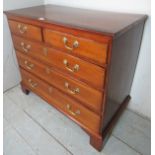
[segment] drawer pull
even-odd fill
[[[73,89],[73,91],[70,87],[69,89],[69,83],[67,82],[65,82],[65,87],[69,93],[75,95],[73,94],[78,94],[80,91],[80,89],[78,88]]]
[[[75,72],[79,70],[79,68],[80,68],[78,64],[75,64],[72,70],[69,66],[69,63],[68,62],[65,58],[63,61],[64,64],[66,69],[71,72]]]
[[[20,33],[23,34],[27,31],[27,26],[19,24],[17,25],[19,26],[17,26],[19,30]]]
[[[38,84],[32,81],[32,79],[28,79],[28,81],[31,87],[33,88],[37,87]]]
[[[31,46],[32,45],[27,44],[29,45],[25,45],[25,43],[23,42],[21,42],[21,46],[24,52],[26,52],[26,53],[30,50]]]
[[[68,39],[65,37],[63,37],[63,41],[66,49],[67,49],[71,51],[73,51],[73,49],[78,47],[79,46],[79,42],[76,40],[74,41],[72,47],[70,47],[66,44],[68,44]]]
[[[74,113],[71,109],[71,107],[68,103],[67,106],[66,106],[69,113],[74,116],[79,115],[80,115],[80,110],[78,110],[75,112]]]
[[[27,60],[25,60],[24,63],[27,69],[31,70],[34,66],[34,64],[29,64]]]

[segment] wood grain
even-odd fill
[[[31,74],[22,69],[20,69],[21,74],[22,78],[22,83],[30,90],[34,92],[42,97],[46,100],[48,101],[48,103],[52,105],[58,109],[66,115],[75,121],[80,125],[83,127],[85,126],[93,131],[98,133],[99,129],[99,127],[100,117],[79,104],[75,101],[63,94],[55,88],[48,84],[37,78]],[[79,109],[80,113],[74,116],[67,108],[67,104],[69,104],[71,107],[71,111],[75,112]],[[37,84],[36,87],[33,87],[34,84]],[[30,78],[32,82],[29,82]]]
[[[119,110],[120,105],[124,100],[130,93],[135,70],[139,52],[140,45],[142,37],[142,34],[144,26],[144,21],[143,24],[139,24],[134,28],[129,31],[118,39],[113,42],[113,49],[111,57],[111,67],[109,68],[109,72],[107,76],[109,77],[107,84],[108,85],[107,90],[106,106],[105,110],[104,121],[103,130],[111,120],[118,108]]]
[[[107,62],[107,58],[108,44],[100,43],[93,40],[88,39],[84,38],[82,38],[69,34],[69,32],[65,33],[59,32],[52,29],[44,29],[43,34],[44,34],[44,38],[45,42],[50,44],[51,45],[55,48],[61,49],[62,50],[68,53],[74,53],[75,55],[90,59],[91,59],[96,62],[101,64],[102,65],[106,64]],[[78,42],[78,46],[77,48],[73,48],[73,45],[76,40]],[[68,40],[66,44],[64,44],[63,39],[64,37]],[[74,50],[69,50],[65,47],[66,45],[71,48]]]
[[[41,5],[43,6],[39,6],[22,9],[15,10],[13,11],[9,11],[5,12],[9,17],[10,13],[12,15],[22,17],[27,17],[36,21],[38,21],[38,17],[42,17],[46,20],[40,22],[47,23],[52,23],[57,25],[61,25],[67,27],[74,28],[91,31],[92,32],[97,32],[111,36],[115,37],[115,38],[119,36],[123,33],[124,33],[134,26],[142,21],[146,20],[147,16],[145,15],[139,14],[123,13],[113,12],[99,11],[83,9],[52,5]]]
[[[104,94],[103,93],[103,92],[96,90],[81,82],[76,80],[77,79],[68,78],[64,75],[56,71],[50,67],[39,62],[25,55],[20,52],[16,51],[17,56],[19,65],[23,68],[28,71],[49,83],[55,87],[61,90],[65,93],[74,98],[77,99],[82,102],[83,106],[84,105],[89,109],[90,109],[100,115],[101,113],[102,98]],[[79,88],[79,93],[74,94],[70,92],[76,88]],[[65,86],[66,81],[69,85],[69,89],[68,90]],[[30,67],[33,63],[33,67],[32,68]],[[27,62],[26,64],[24,63]]]
[[[56,50],[55,49],[46,47],[31,41],[28,41],[22,38],[16,37],[18,36],[13,36],[13,40],[15,48],[20,51],[23,52],[28,55],[34,57],[32,58],[37,58],[41,60],[43,62],[45,62],[52,66],[53,66],[72,76],[76,77],[85,82],[98,88],[103,89],[104,87],[105,69],[98,66],[92,64],[76,57],[70,55],[66,53]],[[66,65],[62,62],[65,60],[67,60],[69,69],[70,68],[73,69],[75,65],[79,65],[79,70],[74,72],[70,72],[66,67]],[[31,45],[29,52],[24,52],[21,46],[21,42],[23,42],[27,45]],[[46,51],[45,53],[44,49],[45,47]]]
[[[42,41],[42,39],[41,28],[35,26],[20,22],[16,22],[16,21],[9,20],[8,23],[9,21],[9,26],[12,33],[23,37],[36,40],[41,41]],[[23,26],[24,27],[25,26],[27,28],[25,32],[23,33],[21,33],[19,27],[18,29],[19,24],[21,27],[21,31]]]

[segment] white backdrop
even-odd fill
[[[150,64],[151,59],[150,38],[151,34],[150,21],[150,17],[149,18],[146,23],[144,33],[143,39],[137,66],[131,92],[132,99],[130,105],[129,103],[129,108],[136,112],[149,118],[151,117],[151,103],[150,98],[151,94],[150,90],[151,84],[150,80],[151,78],[151,71]],[[97,0],[44,0],[44,4],[52,4],[63,5],[81,8],[85,8],[99,10],[103,10],[120,12],[139,13],[147,14],[150,16],[151,9],[151,0]],[[15,83],[19,83],[19,79],[18,70],[10,64],[13,64],[13,60],[8,62],[10,63],[7,65],[5,64],[7,56],[7,53],[11,53],[11,44],[10,34],[9,34],[6,21],[4,21],[4,31],[6,35],[4,35],[4,65],[7,69],[6,74],[4,71],[4,87],[5,85],[6,87],[8,83],[14,84],[15,86]],[[25,0],[21,0],[15,1],[5,0],[4,3],[4,9],[12,9],[21,7],[25,7],[35,5],[39,5],[43,3],[43,1],[41,0],[36,0],[38,1],[33,0],[29,1]],[[8,66],[11,66],[11,69],[8,69]],[[10,61],[12,58],[12,56],[10,56]],[[5,77],[9,77],[10,78],[5,78]],[[8,43],[9,41],[9,45],[8,47]]]

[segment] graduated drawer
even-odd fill
[[[34,59],[31,58],[26,56],[20,52],[16,51],[17,56],[18,60],[20,66],[26,70],[38,76],[54,86],[58,88],[64,92],[68,94],[72,97],[77,99],[83,103],[86,106],[92,110],[98,113],[100,113],[101,109],[101,107],[103,92],[101,92],[90,87],[79,81],[69,78],[64,75],[53,70],[53,68],[48,67],[50,66],[44,65],[44,64],[34,60]]]
[[[97,132],[99,131],[100,117],[96,114],[90,111],[84,107],[74,100],[68,97],[59,91],[55,88],[52,87],[52,86],[41,80],[29,73],[22,69],[21,68],[22,82],[25,86],[26,84],[26,87],[40,96],[44,99],[49,103],[68,116],[73,120],[78,123],[83,127],[85,127]]]
[[[91,63],[85,61],[78,58],[65,53],[54,49],[53,48],[49,48],[35,42],[32,42],[22,38],[15,36],[13,36],[14,45],[16,49],[26,54],[27,55],[37,58],[44,62],[48,63],[48,64],[60,69],[66,73],[71,74],[69,75],[74,76],[84,82],[88,83],[93,86],[98,88],[102,88],[104,87],[105,69]],[[24,48],[22,45],[20,44],[24,44]],[[29,47],[31,48],[26,48]]]
[[[107,63],[107,58],[108,44],[106,43],[100,43],[96,41],[89,39],[75,36],[70,34],[57,31],[55,31],[51,29],[45,29],[43,30],[44,38],[45,42],[49,44],[58,49],[60,49],[67,52],[68,53],[72,53],[78,56],[93,60],[94,61],[102,65],[106,63]]]
[[[31,25],[23,23],[10,20],[9,21],[9,25],[11,32],[17,35],[19,35],[26,38],[33,39],[38,41],[42,41],[41,28]]]

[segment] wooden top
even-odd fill
[[[40,6],[32,7],[21,9],[9,11],[5,11],[5,12],[8,16],[9,14],[22,17],[27,17],[36,20],[41,17],[45,19],[41,22],[45,22],[52,23],[59,25],[64,25],[70,27],[72,27],[84,30],[88,30],[101,33],[107,34],[115,37],[119,35],[127,30],[136,24],[143,21],[144,19],[145,21],[147,17],[146,15],[136,14],[118,13],[112,12],[98,11],[82,9],[68,7],[51,5],[42,5]]]

